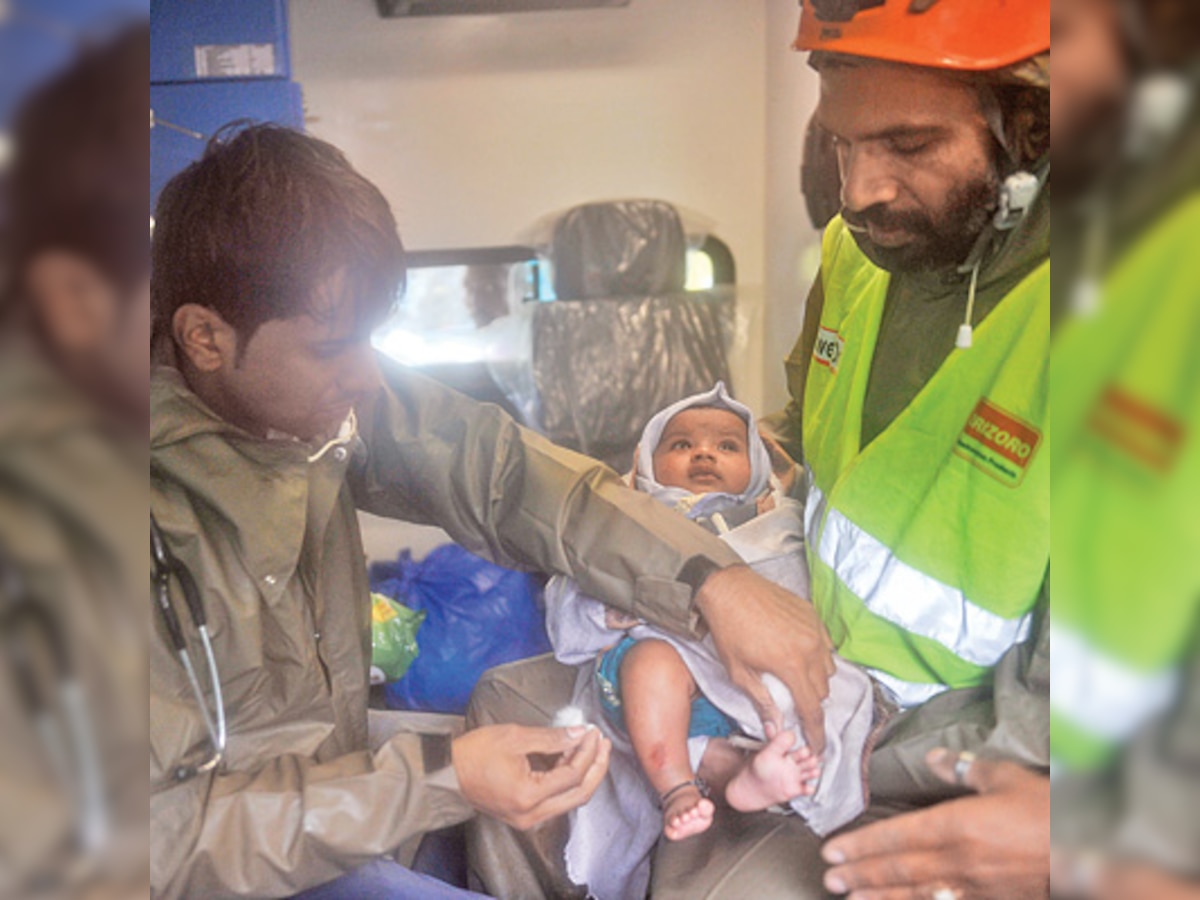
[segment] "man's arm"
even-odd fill
[[[1200,631],[1196,631],[1185,663],[1180,696],[1170,709],[1144,724],[1119,752],[1108,769],[1098,772],[1063,772],[1056,780],[1053,794],[1056,892],[1065,897],[1195,897],[1200,894],[1200,861],[1195,850],[1200,844],[1200,743]]]
[[[463,546],[498,562],[569,575],[592,597],[682,636],[696,638],[710,631],[733,680],[753,697],[766,718],[780,718],[759,680],[763,671],[773,673],[789,686],[816,750],[823,746],[823,719],[820,708],[833,667],[830,643],[811,606],[751,572],[725,543],[644,494],[631,491],[608,467],[556,445],[517,425],[499,409],[477,403],[414,373],[387,362],[381,364],[389,386],[360,411],[360,429],[369,449],[367,462],[353,471],[349,479],[359,507],[378,514],[439,525]]]
[[[822,848],[822,856],[832,866],[824,875],[825,886],[835,894],[877,898],[937,897],[944,890],[963,900],[1043,900],[1049,896],[1050,868],[1050,779],[1012,762],[980,758],[972,761],[948,750],[932,750],[924,762],[930,771],[960,795],[955,799],[874,823],[834,837]]]
[[[194,741],[203,731],[195,704],[168,696],[160,683],[172,674],[164,647],[151,647],[156,673],[165,679],[151,678],[150,710],[153,790],[150,802],[150,884],[153,895],[162,898],[217,896],[287,896],[333,879],[379,856],[392,856],[408,839],[470,818],[474,807],[518,828],[527,828],[566,812],[589,799],[606,772],[610,745],[594,731],[492,725],[451,740],[446,736],[401,733],[390,738],[375,753],[353,752],[319,763],[306,756],[283,752],[251,771],[202,773],[175,783],[173,772],[185,761],[203,756],[208,744]],[[535,771],[528,758],[531,753],[560,757],[554,768]]]
[[[609,468],[582,455],[557,446],[518,425],[497,407],[479,404],[435,382],[390,363],[381,364],[389,388],[380,392],[373,406],[360,411],[360,431],[369,448],[366,466],[351,471],[350,483],[359,507],[377,514],[438,525],[464,547],[501,564],[572,576],[588,595],[682,635],[699,638],[704,633],[692,596],[709,574],[741,561],[726,544],[646,495],[629,490]]]
[[[948,692],[897,718],[869,762],[873,795],[886,800],[924,804],[940,796],[940,803],[847,832],[827,843],[822,855],[835,866],[826,875],[826,885],[836,893],[876,890],[878,897],[928,896],[937,887],[953,888],[962,899],[1001,900],[1047,897],[1049,874],[1049,643],[1047,575],[1030,640],[1011,649],[997,667],[993,687]],[[963,750],[980,756],[968,766],[955,768]]]
[[[1037,771],[1049,771],[1049,688],[1050,682],[1049,577],[1047,573],[1035,612],[1032,632],[1025,642],[1010,649],[996,666],[992,684],[983,687],[950,691],[898,716],[884,732],[869,762],[873,794],[900,801],[927,802],[935,796],[954,796],[954,789],[920,763],[926,753],[938,747],[969,751],[982,756],[1010,760]]]
[[[1113,841],[1112,854],[1163,867],[1200,880],[1200,862],[1195,851],[1200,845],[1200,817],[1195,813],[1200,806],[1200,640],[1193,640],[1191,652],[1185,664],[1183,688],[1179,701],[1171,710],[1142,728],[1122,754],[1120,768],[1124,816]]]
[[[422,738],[412,734],[396,735],[374,754],[356,751],[319,764],[306,755],[281,753],[253,771],[200,774],[177,782],[173,772],[187,761],[202,759],[209,748],[196,705],[178,671],[178,661],[160,641],[151,641],[150,737],[152,750],[150,816],[150,883],[153,896],[164,898],[214,896],[287,896],[334,878],[374,858],[391,853],[412,836],[468,819],[472,811],[452,780],[438,783],[426,775]],[[449,765],[449,745],[442,744],[440,756],[431,766]]]

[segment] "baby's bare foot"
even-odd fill
[[[814,791],[821,772],[821,760],[813,755],[807,747],[791,750],[796,735],[790,730],[784,730],[772,738],[731,780],[725,789],[726,801],[735,809],[746,812],[763,810],[776,804],[784,803],[796,797],[811,795]]]
[[[715,808],[713,803],[702,795],[699,789],[693,783],[670,793],[663,810],[664,834],[669,840],[678,841],[703,832],[709,828],[712,822]]]

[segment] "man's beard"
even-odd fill
[[[858,213],[843,210],[843,217],[863,253],[878,266],[892,273],[934,271],[963,263],[983,230],[998,207],[999,180],[994,170],[989,170],[988,175],[957,188],[951,192],[943,215],[936,221],[923,211],[893,212],[880,204]],[[902,230],[911,235],[911,241],[900,247],[882,247],[874,243],[865,229],[870,223],[882,231]]]
[[[1055,169],[1056,193],[1063,201],[1072,201],[1087,193],[1120,158],[1127,120],[1126,100],[1122,97],[1111,96],[1096,99],[1091,105],[1072,120],[1056,126],[1050,156]]]

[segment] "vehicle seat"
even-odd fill
[[[555,442],[603,460],[622,472],[629,469],[640,432],[653,413],[683,397],[712,387],[718,379],[731,383],[727,353],[733,336],[735,302],[731,287],[685,293],[687,242],[678,212],[669,204],[649,199],[580,205],[564,213],[554,225],[550,254],[558,302],[539,304],[534,313],[532,358],[540,429]]]

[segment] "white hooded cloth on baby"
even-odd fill
[[[645,777],[628,738],[609,725],[600,705],[592,663],[598,654],[619,641],[624,633],[606,627],[604,605],[580,593],[574,580],[556,576],[546,589],[547,627],[558,660],[580,667],[572,700],[587,722],[597,725],[614,743],[608,775],[589,802],[572,813],[566,855],[568,876],[600,900],[644,897],[649,883],[651,853],[662,832],[662,816],[656,792]],[[711,391],[685,399],[657,414],[644,429],[637,457],[637,487],[691,518],[708,518],[752,503],[772,485],[770,459],[749,409],[730,398],[722,382]],[[826,834],[855,818],[865,807],[863,756],[873,720],[872,687],[866,674],[839,658],[825,706],[826,740],[823,774],[813,796],[793,799],[790,805],[818,835]],[[746,491],[738,495],[719,493],[692,495],[684,489],[660,485],[654,478],[652,455],[668,422],[681,410],[700,406],[726,408],[746,420],[750,439],[751,479]],[[776,492],[776,507],[721,535],[756,572],[803,597],[809,594],[808,568],[805,562],[801,504]],[[763,725],[750,699],[730,682],[709,636],[702,641],[685,640],[649,625],[639,625],[627,632],[636,639],[655,638],[669,642],[684,659],[703,694],[752,738],[764,739]],[[691,738],[688,751],[695,771],[709,739]],[[785,723],[803,735],[789,704],[785,711]],[[772,693],[778,696],[782,685],[775,681]]]

